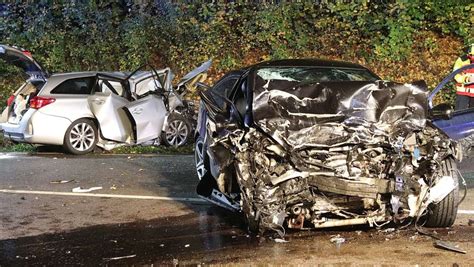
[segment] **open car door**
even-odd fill
[[[166,108],[164,104],[163,99],[160,95],[153,93],[132,102],[123,96],[130,95],[124,91],[129,90],[126,80],[99,75],[97,80],[96,91],[94,95],[89,96],[88,101],[92,111],[99,122],[101,136],[106,139],[118,142],[130,144],[137,144],[157,138],[161,134],[161,130],[166,116]]]
[[[459,108],[454,111],[449,118],[437,118],[433,119],[433,123],[439,128],[443,130],[449,137],[455,140],[460,140],[469,137],[474,134],[474,97],[471,97],[471,107],[463,108]],[[455,79],[456,75],[469,73],[474,76],[474,63],[463,67],[453,72],[449,75],[432,91],[428,97],[430,108],[435,109],[437,105],[433,106],[433,102],[438,99],[436,97],[441,93],[456,92],[456,83]],[[455,98],[451,98],[446,104],[451,105],[454,109],[455,105]],[[467,88],[472,87],[472,91],[474,92],[474,86],[468,83],[463,85]]]
[[[126,110],[122,109],[130,103],[127,99],[119,95],[121,90],[124,90],[124,86],[123,81],[116,79],[112,79],[98,76],[95,92],[94,94],[88,97],[88,102],[91,110],[99,122],[101,137],[110,140],[123,143],[132,143],[133,135],[132,123]]]
[[[162,97],[155,94],[151,94],[136,101],[131,102],[124,107],[130,116],[131,117],[133,133],[135,137],[135,142],[138,144],[157,138],[161,133],[166,115],[167,111]]]

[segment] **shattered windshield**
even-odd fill
[[[264,68],[257,70],[257,81],[262,80],[264,81],[266,86],[271,82],[291,82],[301,84],[309,84],[323,82],[359,81],[374,81],[379,79],[367,70],[365,69],[343,68],[319,67],[281,67],[275,68]]]

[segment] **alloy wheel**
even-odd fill
[[[83,123],[79,123],[72,128],[70,132],[70,142],[73,148],[79,151],[85,151],[91,148],[94,143],[95,139],[95,134],[94,130],[91,125],[87,123],[81,122]]]
[[[170,145],[177,147],[182,145],[186,143],[189,132],[189,131],[188,127],[184,121],[180,120],[174,120],[169,123],[169,124],[165,134],[167,140]]]

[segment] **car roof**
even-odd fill
[[[84,71],[82,72],[77,72],[57,73],[53,74],[52,77],[65,79],[82,77],[93,76],[100,74],[120,79],[124,79],[128,77],[132,73],[128,71],[126,72],[121,72],[117,71],[113,72],[109,71]],[[149,75],[152,73],[149,71],[139,71],[135,73],[134,74],[134,75],[130,77],[131,80],[135,80]]]
[[[125,72],[115,72],[95,71],[85,71],[83,72],[74,72],[60,73],[56,73],[51,76],[54,77],[60,77],[65,79],[69,78],[84,77],[90,76],[94,76],[98,74],[102,74],[115,77],[118,78],[126,78],[129,73]]]

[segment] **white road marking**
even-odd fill
[[[458,214],[474,214],[474,210],[458,210]]]
[[[15,194],[26,194],[49,195],[70,196],[93,197],[118,198],[130,199],[151,200],[174,201],[190,202],[201,203],[207,203],[207,201],[203,199],[199,198],[174,197],[149,196],[139,195],[132,195],[110,194],[88,193],[61,192],[51,191],[42,191],[24,190],[20,190],[0,189],[0,193]],[[474,214],[474,210],[458,210],[458,214]]]
[[[208,202],[200,198],[173,197],[150,196],[138,195],[129,195],[111,194],[89,193],[60,192],[50,191],[44,191],[22,190],[18,190],[0,189],[0,193],[17,194],[25,194],[48,195],[70,196],[93,197],[118,198],[131,199],[152,200],[173,201],[190,202],[203,203]]]

